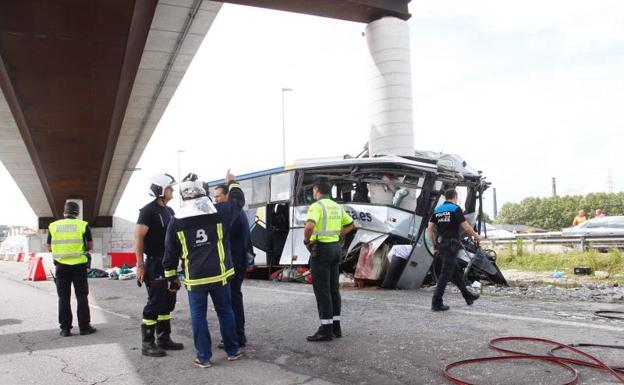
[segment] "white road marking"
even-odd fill
[[[105,313],[117,316],[118,317],[130,320],[133,318],[129,316],[124,314],[108,310],[96,305],[89,304],[89,307],[97,309]]]
[[[487,312],[487,311],[482,312],[465,310],[457,310],[453,309],[451,312],[477,317],[495,318],[531,322],[580,328],[586,328],[620,332],[624,332],[624,327],[621,327],[591,323],[580,322],[560,320],[544,318],[521,316],[508,314]],[[306,296],[315,296],[310,292],[306,292],[290,291],[281,289],[253,287],[254,290],[261,290],[278,293],[299,295]],[[419,305],[406,303],[402,303],[386,302],[387,305],[391,305],[399,307],[409,307],[425,311],[430,312],[430,306]],[[361,298],[347,297],[347,301],[363,301],[370,302],[371,298]]]

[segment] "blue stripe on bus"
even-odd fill
[[[236,181],[240,181],[257,177],[264,176],[286,171],[285,167],[278,167],[274,168],[241,175],[236,176]],[[211,186],[213,186],[218,184],[222,184],[226,181],[223,178],[218,180],[210,181],[206,182]]]

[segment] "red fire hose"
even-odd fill
[[[526,360],[532,360],[544,362],[559,366],[570,372],[572,376],[564,385],[574,385],[578,383],[578,371],[570,365],[574,365],[588,367],[607,371],[621,383],[624,384],[624,368],[612,368],[597,358],[574,347],[598,347],[616,349],[624,349],[624,346],[612,345],[582,344],[567,345],[554,341],[540,338],[520,337],[504,337],[494,339],[489,342],[489,347],[499,352],[508,354],[504,356],[488,357],[464,360],[452,363],[446,366],[444,370],[444,376],[453,383],[459,385],[475,385],[453,376],[450,370],[460,366],[478,363],[501,361]],[[535,342],[555,346],[551,350],[549,355],[535,355],[523,352],[500,348],[497,343],[513,341]],[[568,350],[589,360],[589,361],[564,357],[555,356],[554,352],[563,349]]]

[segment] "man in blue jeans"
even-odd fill
[[[235,274],[230,284],[233,310],[235,315],[236,331],[240,347],[242,348],[246,346],[247,340],[245,333],[245,321],[243,297],[241,288],[245,277],[247,266],[247,255],[253,251],[248,219],[246,213],[242,211],[232,225],[230,237],[230,247]],[[219,185],[215,187],[214,199],[217,204],[228,201],[228,187],[225,185]],[[221,342],[218,347],[223,349],[225,345]]]
[[[187,175],[181,184],[180,191],[183,201],[183,206],[169,224],[165,240],[166,251],[163,260],[165,275],[169,282],[169,290],[177,290],[181,287],[177,275],[177,266],[181,258],[185,277],[184,283],[188,293],[194,342],[197,354],[193,362],[196,366],[204,368],[212,366],[211,338],[206,317],[208,296],[210,295],[219,319],[221,333],[229,361],[237,360],[242,356],[235,330],[235,321],[232,306],[229,282],[235,274],[229,246],[229,237],[232,224],[238,217],[244,205],[244,195],[234,177],[228,170],[225,180],[230,191],[229,202],[213,204],[207,194],[207,186],[193,174]]]

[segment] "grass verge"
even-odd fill
[[[619,278],[624,272],[624,254],[617,250],[606,253],[601,253],[593,251],[581,252],[572,252],[557,254],[530,254],[518,255],[513,253],[505,252],[499,253],[496,262],[501,269],[514,269],[526,271],[562,271],[569,274],[573,273],[574,267],[584,266],[590,267],[595,271],[607,271],[612,278]]]

